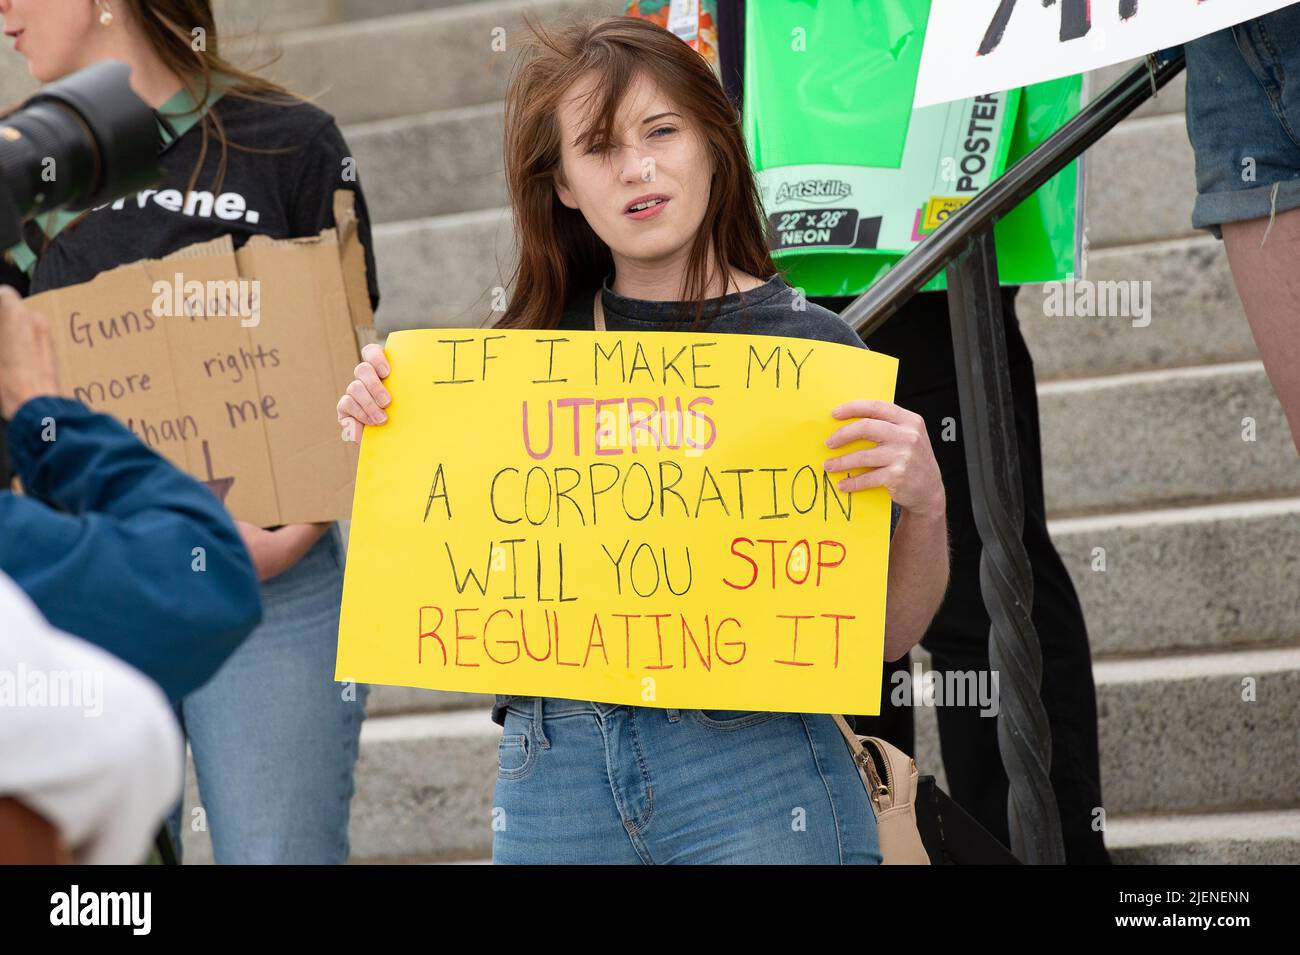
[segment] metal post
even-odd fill
[[[1022,536],[1024,506],[994,237],[991,226],[975,236],[946,270],[963,437],[974,517],[983,545],[980,566],[981,589],[991,620],[989,647],[991,669],[999,675],[1000,706],[997,727],[1000,754],[1009,779],[1008,818],[1012,852],[1027,864],[1065,864],[1059,812],[1050,782],[1051,732],[1040,694],[1042,671],[1041,647],[1031,618],[1033,577]]]

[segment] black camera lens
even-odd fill
[[[129,87],[129,68],[121,62],[103,61],[42,88],[14,112],[0,119],[0,221],[0,234],[34,213],[60,208],[84,209],[148,186],[159,178],[157,159],[160,144],[155,113]]]
[[[0,184],[7,188],[16,209],[22,217],[47,209],[57,208],[78,197],[90,194],[99,175],[99,155],[89,130],[74,111],[54,100],[27,106],[0,125]]]

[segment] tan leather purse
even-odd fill
[[[835,714],[833,718],[849,746],[869,795],[876,818],[878,839],[884,865],[930,865],[930,859],[920,837],[915,808],[919,775],[914,759],[883,739],[857,735],[842,716]],[[884,769],[883,777],[876,764],[877,758]]]

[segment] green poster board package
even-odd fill
[[[954,101],[913,112],[901,164],[895,168],[836,163],[783,165],[756,171],[760,192],[768,223],[773,252],[838,257],[845,250],[879,253],[895,258],[908,252],[1002,173],[1009,152],[1020,90]]]
[[[1075,114],[1080,106],[1081,77],[1073,77],[914,111],[911,104],[930,0],[820,0],[814,7],[804,0],[766,0],[746,5],[744,129],[758,177],[774,256],[790,282],[810,296],[860,295],[940,223]],[[1079,170],[1073,163],[996,225],[1000,279],[1005,285],[1065,279],[1080,270]],[[925,288],[945,288],[942,274]]]
[[[756,168],[817,163],[897,168],[903,154],[931,0],[752,0],[745,4],[744,72],[746,129]]]

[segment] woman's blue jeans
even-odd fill
[[[208,683],[184,699],[176,710],[192,750],[202,808],[217,864],[277,863],[328,864],[345,862],[349,853],[348,822],[355,763],[368,686],[335,683],[334,676],[344,557],[340,528],[334,524],[297,565],[262,585],[264,620]],[[179,852],[181,826],[196,826],[199,817],[182,818],[179,804],[168,821]]]
[[[866,790],[846,744],[830,715],[658,709],[548,698],[518,697],[509,706],[499,747],[498,773],[493,804],[493,861],[497,863],[680,863],[879,864],[880,858],[874,815]]]

